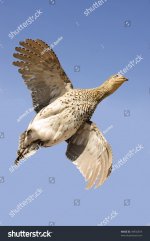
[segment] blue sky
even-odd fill
[[[82,1],[56,0],[55,4],[51,4],[48,0],[39,0],[35,1],[3,0],[0,4],[0,24],[1,28],[0,41],[0,107],[1,111],[0,124],[0,148],[1,152],[0,163],[0,194],[1,198],[0,213],[0,225],[47,225],[51,223],[57,225],[98,225],[115,210],[119,214],[106,225],[150,225],[150,210],[149,206],[150,200],[149,192],[150,146],[149,134],[150,130],[149,120],[150,116],[150,82],[149,78],[150,74],[149,62],[150,58],[150,42],[149,21],[150,1],[146,0],[141,1],[131,0],[122,1],[116,0],[108,0],[98,7],[88,16],[84,15],[85,10],[90,8],[96,1],[87,0]],[[63,39],[53,49],[59,58],[65,71],[73,83],[74,87],[81,88],[89,88],[98,86],[111,75],[127,67],[131,60],[134,64],[125,75],[130,79],[118,91],[100,104],[94,114],[92,119],[101,130],[105,132],[105,136],[111,145],[113,152],[113,163],[118,163],[130,150],[135,149],[140,144],[143,148],[126,161],[124,165],[115,170],[103,186],[98,189],[89,191],[85,190],[85,183],[83,178],[76,168],[65,156],[66,142],[50,148],[42,149],[24,163],[13,174],[9,170],[16,157],[19,136],[27,127],[31,119],[36,115],[31,111],[18,122],[17,119],[33,106],[30,94],[16,68],[12,65],[14,49],[19,42],[27,38],[40,38],[50,45],[60,37]],[[35,193],[38,188],[44,190],[37,198],[24,207],[13,217],[9,216],[10,211],[16,208],[18,204]],[[31,24],[24,28],[12,39],[8,36],[10,32],[15,30],[31,16],[38,10],[43,13]],[[79,66],[80,72],[74,72],[75,66]],[[141,56],[140,62],[135,63],[137,56]],[[49,182],[49,178],[53,180],[53,184]]]

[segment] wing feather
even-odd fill
[[[13,54],[14,57],[20,60],[12,63],[16,66],[19,67],[19,71],[23,77],[24,81],[31,93],[33,104],[35,111],[38,112],[44,107],[55,100],[57,98],[61,96],[71,89],[73,88],[72,84],[62,68],[58,59],[56,55],[52,49],[45,43],[41,40],[37,39],[37,40],[27,39],[19,44],[23,47],[17,47],[14,49],[18,52]]]
[[[103,184],[109,175],[111,171],[112,163],[112,154],[110,146],[106,140],[103,135],[98,129],[95,124],[91,122],[86,122],[83,127],[78,130],[77,133],[68,140],[68,145],[66,153],[67,157],[72,160],[84,177],[86,181],[88,181],[87,185],[87,189],[91,188],[95,185],[96,188]]]

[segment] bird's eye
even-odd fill
[[[114,75],[113,78],[114,78],[118,77],[118,73],[117,75]]]

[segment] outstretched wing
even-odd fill
[[[98,129],[95,124],[91,122],[86,122],[83,127],[78,130],[77,133],[68,140],[68,145],[66,153],[67,157],[73,161],[84,177],[87,182],[88,180],[87,189],[88,189],[94,186],[94,184],[96,188],[103,184],[106,179],[110,175],[112,167],[112,154],[110,146],[102,134]]]
[[[39,112],[42,108],[46,106],[57,98],[61,96],[66,92],[73,88],[73,87],[70,81],[61,66],[57,57],[52,49],[45,43],[41,40],[35,40],[27,39],[23,42],[19,42],[22,47],[16,47],[16,51],[20,52],[12,55],[22,61],[13,62],[14,65],[19,67],[19,72],[21,73],[25,83],[31,92],[33,103],[34,108],[36,112]]]

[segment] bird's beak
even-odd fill
[[[122,82],[128,81],[128,78],[127,78],[123,76],[121,79]]]

